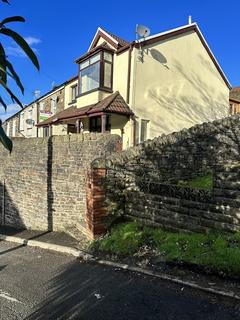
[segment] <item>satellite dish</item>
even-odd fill
[[[149,36],[150,34],[150,29],[147,27],[143,25],[137,25],[136,28],[136,32],[138,36],[142,38],[142,37],[144,38]]]
[[[29,125],[33,125],[34,124],[34,120],[32,119],[26,119],[26,123]]]

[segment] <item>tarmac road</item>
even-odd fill
[[[225,299],[154,278],[123,271],[90,263],[81,262],[71,257],[35,248],[22,246],[1,241],[0,246],[0,320],[25,319],[86,319],[109,320],[141,319],[204,320],[212,320],[216,319],[231,320],[240,320],[240,306],[237,301]]]

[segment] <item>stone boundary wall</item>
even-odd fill
[[[105,157],[121,149],[121,139],[118,135],[102,134],[75,134],[66,136],[54,136],[50,138],[32,138],[28,139],[18,138],[13,138],[13,151],[11,155],[0,145],[0,223],[3,224],[21,228],[44,230],[63,230],[78,233],[79,229],[87,234],[91,234],[91,221],[87,222],[86,218],[87,210],[87,203],[86,198],[88,193],[88,199],[94,197],[94,193],[87,190],[88,180],[88,172],[92,161],[98,157]]]
[[[92,164],[92,168],[106,168],[105,189],[106,194],[105,205],[113,220],[118,214],[142,221],[147,224],[164,227],[168,229],[190,231],[200,231],[207,232],[213,229],[224,231],[240,230],[240,171],[239,167],[240,159],[240,116],[238,115],[196,126],[166,136],[164,135],[117,154],[111,155],[105,159],[97,159]],[[210,169],[214,173],[214,185],[211,191],[197,190],[176,186],[178,180],[193,178],[200,175],[205,175]]]
[[[234,161],[240,161],[240,115],[233,116],[207,123],[196,125],[188,129],[184,129],[178,132],[167,135],[162,135],[152,140],[148,140],[119,154],[108,157],[107,164],[110,169],[113,168],[130,176],[140,177],[144,176],[147,179],[158,182],[173,183],[182,179],[190,179],[206,173],[209,169],[213,169],[221,164],[225,164]]]

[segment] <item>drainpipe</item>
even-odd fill
[[[132,58],[133,44],[130,44],[129,52],[128,63],[128,71],[127,86],[127,97],[126,101],[129,105],[130,97],[130,89],[131,73],[131,66]]]
[[[2,206],[2,225],[5,225],[5,179],[3,179],[3,191]]]

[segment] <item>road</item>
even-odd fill
[[[87,319],[106,320],[110,319],[119,320],[131,319],[192,320],[210,320],[219,319],[228,320],[240,319],[240,306],[235,302],[207,294],[153,278],[98,265],[80,262],[71,257],[34,248],[20,246],[1,241],[0,246],[0,320],[25,319]]]

